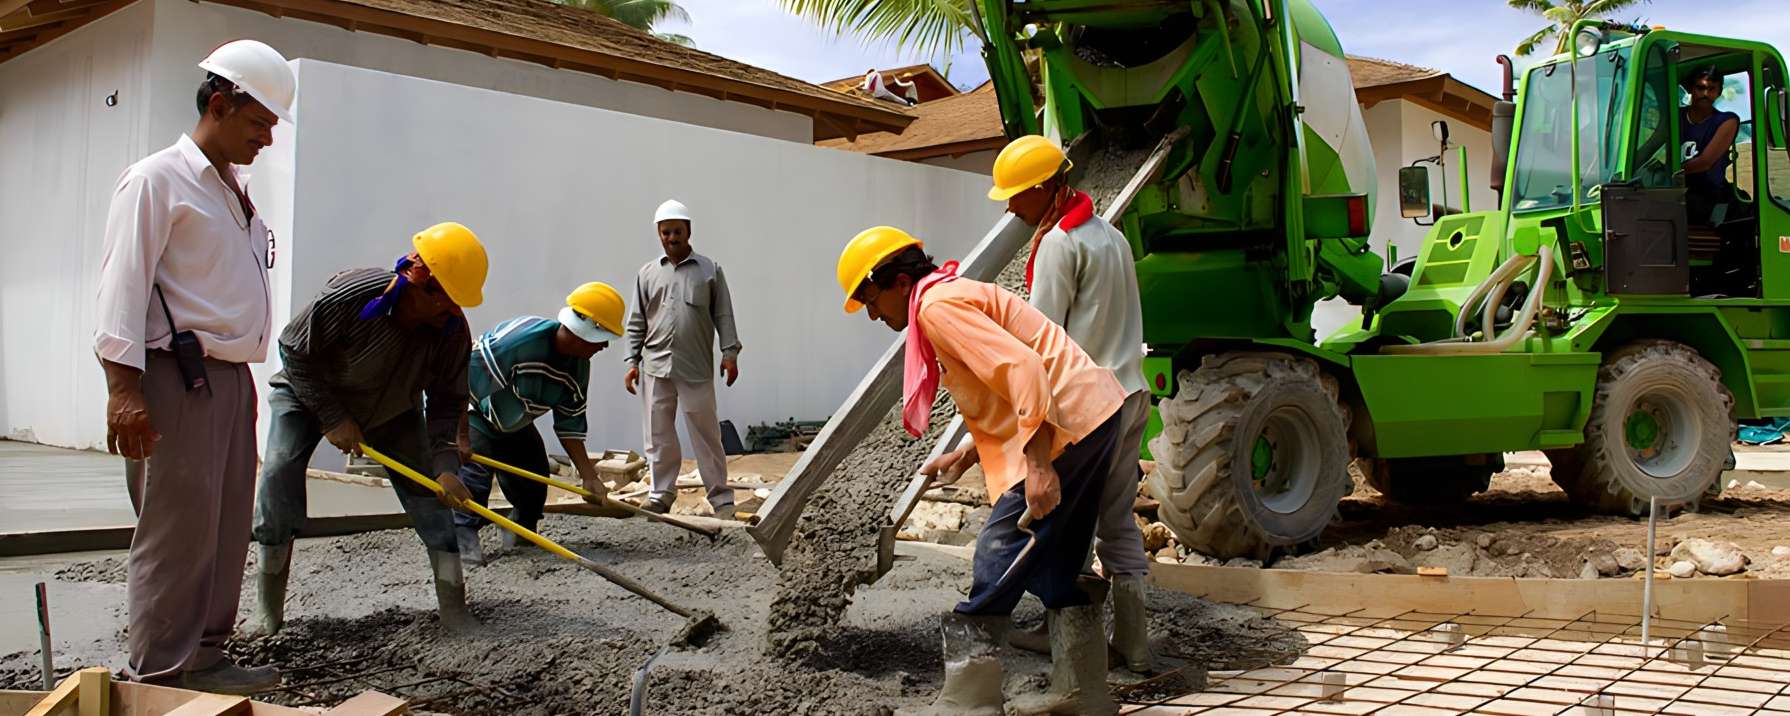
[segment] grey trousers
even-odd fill
[[[727,486],[727,465],[718,418],[714,381],[694,383],[648,375],[643,372],[641,378],[643,409],[643,428],[646,456],[652,471],[652,498],[676,495],[675,483],[682,466],[682,456],[674,421],[677,414],[682,411],[686,431],[690,436],[700,475],[707,490],[707,498],[712,507],[734,505],[736,496]]]
[[[264,545],[288,544],[299,534],[307,517],[306,469],[323,433],[318,420],[302,404],[288,386],[274,386],[269,397],[271,419],[260,483],[255,498],[253,540]],[[458,553],[451,510],[440,503],[433,493],[404,477],[388,470],[388,479],[421,540],[429,550]],[[367,444],[426,475],[429,455],[424,418],[420,411],[413,411],[375,426],[361,426]]]
[[[1138,465],[1142,438],[1148,422],[1150,402],[1148,391],[1138,391],[1128,396],[1120,412],[1120,434],[1111,469],[1101,495],[1094,550],[1107,576],[1148,574],[1150,562],[1134,514],[1138,485],[1142,476]]]
[[[128,554],[128,675],[135,680],[160,681],[217,664],[235,623],[248,541],[256,455],[256,397],[253,379],[246,365],[206,360],[208,388],[187,392],[174,357],[168,351],[149,351],[141,384],[151,422],[161,438],[146,461],[126,461],[127,486],[138,519]]]

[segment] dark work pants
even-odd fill
[[[271,425],[267,441],[261,479],[255,498],[253,537],[260,544],[273,545],[291,542],[302,528],[307,516],[306,469],[324,431],[319,423],[288,386],[274,386],[269,397]],[[388,469],[388,479],[418,535],[429,550],[458,553],[451,512],[431,491]],[[424,417],[421,411],[411,411],[376,426],[362,426],[364,439],[371,447],[428,476],[430,461]]]
[[[254,486],[256,398],[253,379],[247,366],[206,359],[207,388],[188,392],[171,351],[151,350],[140,382],[151,423],[161,437],[146,461],[126,460],[127,487],[137,519],[128,554],[128,595],[127,674],[138,681],[167,681],[185,671],[209,668],[223,658],[222,647],[233,632],[243,575]]]
[[[1061,502],[1052,512],[1031,524],[1032,535],[1018,529],[1019,519],[1027,510],[1023,481],[1001,495],[977,540],[973,563],[973,583],[968,599],[956,606],[955,612],[973,615],[1009,615],[1027,591],[1037,596],[1046,608],[1055,609],[1087,605],[1092,600],[1075,582],[1086,562],[1099,514],[1102,491],[1112,469],[1112,461],[1122,430],[1122,410],[1118,410],[1086,438],[1070,446],[1052,463],[1061,487]]]
[[[466,463],[459,470],[459,478],[480,505],[488,506],[494,473],[512,507],[509,519],[533,530],[542,517],[547,491],[547,485],[475,463]],[[550,476],[550,467],[543,440],[536,428],[531,425],[513,433],[491,436],[476,428],[470,429],[472,449],[476,454],[544,476]],[[453,519],[457,527],[476,529],[489,523],[485,518],[468,512],[456,512]]]

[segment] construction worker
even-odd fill
[[[543,440],[533,421],[551,410],[556,436],[587,488],[601,497],[607,492],[585,448],[590,358],[620,338],[625,312],[623,297],[609,284],[592,281],[573,290],[555,319],[526,316],[507,320],[481,336],[472,347],[469,372],[472,404],[459,443],[473,453],[544,476],[551,471]],[[498,470],[496,477],[512,507],[509,519],[533,531],[542,517],[547,486]],[[486,519],[462,510],[454,515],[462,563],[478,565],[484,560],[478,534]],[[463,454],[459,479],[481,506],[488,503],[494,472]],[[506,549],[516,547],[516,535],[505,530],[502,541]]]
[[[1009,212],[1036,228],[1026,274],[1031,304],[1066,331],[1098,364],[1113,371],[1127,395],[1121,415],[1121,437],[1102,499],[1094,547],[1105,575],[1111,580],[1114,623],[1113,646],[1134,673],[1149,673],[1154,669],[1148,640],[1147,579],[1150,564],[1133,511],[1142,474],[1137,460],[1149,415],[1149,393],[1142,374],[1143,340],[1141,305],[1131,248],[1123,233],[1097,214],[1091,197],[1070,185],[1066,176],[1072,164],[1054,141],[1030,134],[1012,141],[995,159],[989,199],[1006,202]],[[1014,645],[1038,651],[1048,651],[1048,636],[1041,631],[1014,633]],[[963,469],[974,462],[973,450],[963,450]]]
[[[252,534],[260,549],[257,614],[252,630],[265,636],[281,629],[293,541],[306,519],[306,469],[320,438],[347,454],[359,454],[364,443],[435,479],[445,490],[440,497],[393,471],[388,479],[428,551],[442,622],[452,630],[471,626],[450,508],[472,498],[456,477],[461,465],[456,433],[467,409],[469,328],[461,309],[480,305],[488,264],[484,247],[469,228],[452,222],[433,225],[412,237],[413,251],[400,258],[391,270],[371,268],[346,270],[333,276],[317,297],[293,317],[278,341],[284,368],[270,380],[270,424]]]
[[[1063,330],[1017,296],[997,286],[956,276],[954,262],[938,268],[915,237],[884,225],[861,232],[844,248],[836,272],[848,313],[860,310],[898,332],[906,329],[903,425],[915,437],[925,433],[937,387],[942,384],[956,403],[984,469],[993,511],[977,540],[970,595],[941,621],[946,673],[942,694],[923,714],[999,714],[1006,708],[998,650],[1013,610],[1025,592],[1036,594],[1047,608],[1052,631],[1053,674],[1049,690],[1010,704],[1015,713],[1110,714],[1118,711],[1105,686],[1106,647],[1100,614],[1105,584],[1080,577],[1094,530],[1100,498],[1118,442],[1124,392],[1110,370],[1098,366]],[[936,477],[953,468],[960,457],[952,454],[926,464],[922,472]]]
[[[138,519],[128,555],[128,674],[133,680],[244,695],[279,683],[277,670],[236,666],[221,650],[234,627],[247,544],[256,455],[256,393],[247,364],[265,360],[272,313],[266,273],[273,260],[271,239],[235,166],[251,164],[272,141],[272,126],[290,120],[297,82],[283,55],[261,42],[240,39],[220,46],[197,65],[206,72],[197,95],[198,120],[191,134],[128,167],[118,181],[107,218],[99,283],[95,353],[107,376],[107,449],[126,458],[127,488]]]
[[[736,498],[727,484],[727,467],[716,406],[713,349],[718,337],[722,355],[720,372],[731,387],[740,375],[736,359],[741,349],[734,320],[731,296],[721,267],[709,258],[695,253],[689,244],[693,225],[686,205],[670,199],[659,206],[653,219],[664,255],[645,264],[637,273],[635,305],[627,323],[628,363],[624,384],[629,393],[642,396],[645,449],[652,473],[653,489],[641,507],[654,513],[668,513],[677,495],[676,481],[683,462],[674,421],[680,406],[710,504],[718,518],[733,519]]]

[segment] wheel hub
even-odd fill
[[[1697,450],[1698,441],[1693,410],[1686,396],[1670,389],[1656,389],[1642,395],[1636,400],[1622,424],[1623,446],[1634,465],[1647,475],[1660,479],[1674,478],[1688,468]]]
[[[1318,452],[1319,441],[1317,428],[1311,416],[1296,408],[1287,407],[1273,411],[1263,423],[1260,431],[1250,443],[1248,456],[1252,487],[1258,500],[1271,511],[1290,513],[1301,508],[1314,492],[1321,467]]]
[[[1657,454],[1661,433],[1659,421],[1651,410],[1637,409],[1631,413],[1625,423],[1625,435],[1629,448],[1644,457],[1650,457]]]

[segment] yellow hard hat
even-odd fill
[[[995,201],[1004,201],[1020,193],[1040,185],[1061,171],[1066,172],[1073,165],[1056,143],[1041,135],[1026,135],[1012,141],[998,155],[993,166],[992,175],[994,186],[988,191],[988,197]]]
[[[430,227],[415,235],[413,245],[420,258],[451,299],[459,306],[465,308],[476,307],[482,303],[482,289],[488,270],[488,260],[485,250],[475,234],[465,226],[454,222],[443,222]]]
[[[609,284],[598,282],[589,282],[578,287],[566,297],[567,306],[560,311],[558,321],[583,341],[595,344],[619,339],[622,332],[625,303],[620,293]]]
[[[839,284],[846,297],[843,310],[848,313],[855,313],[863,307],[862,303],[854,299],[853,295],[874,269],[890,257],[910,246],[923,247],[922,242],[900,229],[887,226],[879,226],[862,231],[848,243],[840,257],[837,266],[837,276]]]

